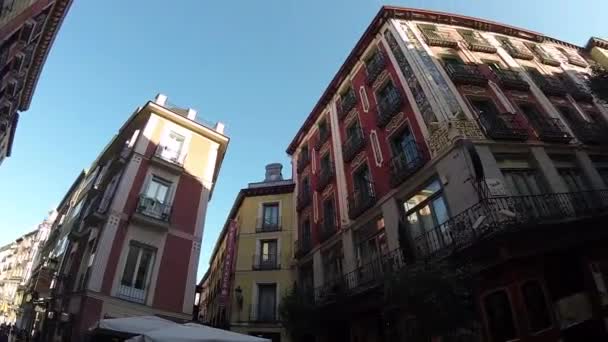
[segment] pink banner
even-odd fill
[[[219,301],[220,308],[226,306],[230,297],[230,291],[232,275],[232,270],[234,262],[236,246],[236,240],[238,225],[236,220],[232,220],[230,223],[226,243],[226,253],[222,270],[221,289]]]

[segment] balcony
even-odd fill
[[[452,80],[456,84],[464,84],[484,86],[488,83],[488,79],[485,75],[481,73],[477,65],[471,64],[462,64],[450,63],[452,64],[447,64],[445,68],[448,75]]]
[[[486,53],[496,53],[497,49],[489,43],[483,38],[475,36],[472,30],[468,34],[463,32],[462,35],[469,50],[474,51]]]
[[[534,128],[540,140],[548,142],[569,143],[572,139],[571,135],[567,132],[563,124],[560,119],[556,118],[531,118],[527,118]]]
[[[279,255],[276,253],[272,254],[257,254],[253,255],[252,265],[252,269],[257,271],[262,270],[278,270],[281,268]]]
[[[311,238],[309,237],[303,237],[303,238],[294,242],[294,253],[296,258],[299,258],[305,256],[312,249],[312,245]]]
[[[430,46],[436,46],[452,48],[458,48],[458,42],[446,32],[441,32],[434,29],[424,28],[420,30],[426,43]]]
[[[385,282],[386,276],[403,268],[407,265],[401,249],[397,249],[363,262],[361,266],[350,272],[343,275],[337,275],[332,279],[327,280],[322,286],[318,287],[314,290],[314,305],[322,306],[346,297],[357,295],[378,287]]]
[[[309,153],[300,153],[299,156],[297,164],[297,172],[300,173],[309,165],[310,161],[310,157]]]
[[[327,219],[324,218],[320,221],[319,226],[319,240],[321,243],[327,240],[333,236],[337,231],[335,217],[331,217]]]
[[[521,78],[520,74],[517,71],[500,69],[501,70],[493,70],[495,76],[500,86],[505,89],[525,91],[529,90],[530,86],[528,82]]]
[[[296,208],[298,212],[300,211],[309,205],[311,201],[311,195],[310,191],[307,190],[303,190],[298,194],[297,199]]]
[[[520,117],[516,114],[510,113],[503,113],[501,114],[484,112],[479,115],[478,119],[486,135],[495,140],[524,141],[528,139],[528,131],[525,125],[521,121]]]
[[[538,45],[534,44],[529,44],[528,47],[531,50],[535,52],[542,64],[543,63],[544,64],[553,66],[558,67],[562,64],[557,60],[544,50]]]
[[[262,305],[250,305],[249,316],[249,322],[270,323],[279,323],[277,312],[275,307],[269,307]]]
[[[578,140],[585,144],[593,145],[602,144],[608,142],[608,130],[606,130],[604,126],[593,122],[589,122],[582,119],[578,119],[574,121],[570,120],[568,123]]]
[[[544,76],[538,73],[533,72],[531,75],[534,81],[545,95],[550,96],[556,96],[561,97],[566,95],[566,90],[563,83],[559,78],[553,77]]]
[[[166,146],[158,145],[158,146],[152,159],[151,160],[157,163],[165,166],[178,172],[183,171],[183,165],[185,157],[180,155],[181,151]]]
[[[170,204],[164,203],[154,198],[148,197],[145,195],[140,195],[138,203],[133,218],[141,222],[152,226],[156,226],[161,228],[168,229],[169,225],[172,206]]]
[[[342,95],[340,101],[340,105],[338,113],[339,119],[342,119],[356,106],[357,102],[357,98],[355,93],[353,89],[349,87],[349,89],[346,93]]]
[[[123,285],[122,284],[118,286],[117,297],[125,300],[137,303],[144,304],[146,299],[146,289],[139,289],[135,287]]]
[[[343,144],[343,158],[344,162],[349,162],[363,149],[366,144],[366,140],[362,131],[359,128],[355,133],[350,136]]]
[[[394,156],[392,158],[390,162],[390,174],[391,178],[390,180],[391,186],[396,187],[411,176],[425,164],[426,158],[418,145],[414,141],[410,141],[405,148],[406,152],[402,151]]]
[[[506,39],[502,41],[502,45],[503,47],[513,58],[527,60],[532,60],[534,59],[534,55],[524,46],[523,45],[519,46],[516,45],[507,39]]]
[[[383,55],[380,51],[376,51],[370,59],[366,63],[367,76],[366,81],[368,85],[372,85],[385,68],[386,63]]]
[[[324,130],[319,130],[319,137],[314,147],[318,151],[322,148],[325,143],[329,138],[331,134],[331,132],[329,128],[328,128]]]
[[[388,93],[388,95],[384,97],[379,99],[378,108],[378,112],[377,123],[378,127],[382,128],[386,126],[395,115],[400,112],[403,104],[402,96],[396,88],[391,88]]]
[[[281,231],[282,228],[280,223],[281,221],[281,217],[276,218],[276,217],[272,219],[270,219],[258,218],[256,222],[256,233],[273,232],[277,231]]]
[[[329,163],[329,165],[321,168],[317,184],[317,190],[318,192],[322,192],[325,188],[333,179],[335,175],[334,167],[332,163]]]
[[[582,102],[593,103],[593,96],[587,88],[581,84],[570,79],[565,77],[564,79],[564,83],[567,88],[568,93],[569,93],[575,101]]]
[[[414,242],[418,256],[424,258],[444,256],[453,251],[467,247],[498,234],[545,226],[554,230],[555,225],[566,221],[570,221],[607,214],[608,210],[608,190],[598,190],[585,192],[553,193],[537,195],[490,198],[476,204],[431,230],[424,233],[414,238]]]
[[[365,182],[365,185],[360,185],[356,187],[352,194],[349,195],[348,202],[348,211],[349,217],[353,220],[359,216],[368,209],[372,207],[376,203],[376,198],[373,183],[371,182]]]

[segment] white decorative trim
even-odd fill
[[[369,100],[367,96],[367,93],[364,86],[360,86],[359,93],[363,110],[366,114],[369,110],[370,104],[369,105]]]
[[[313,203],[312,208],[313,206],[313,219],[316,224],[318,221],[318,206],[317,204],[318,196],[316,191],[313,192],[313,197],[312,199]]]
[[[350,221],[347,214],[347,185],[345,177],[344,163],[342,162],[343,158],[341,144],[340,124],[337,115],[336,103],[338,96],[335,96],[330,106],[330,113],[329,117],[331,122],[330,128],[332,133],[331,137],[330,137],[333,149],[334,165],[336,173],[335,178],[337,190],[337,194],[340,217],[342,224],[346,224]]]
[[[383,157],[379,142],[378,140],[377,133],[375,129],[372,129],[370,133],[370,140],[372,145],[372,149],[374,156],[376,166],[379,167],[381,166],[383,161]]]
[[[317,167],[316,166],[316,153],[317,153],[315,148],[309,148],[309,151],[311,159],[310,163],[311,165],[311,172],[313,175],[316,174]]]

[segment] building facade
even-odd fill
[[[11,154],[15,133],[19,118],[19,113],[28,109],[39,77],[47,56],[63,20],[66,15],[71,4],[71,0],[7,0],[0,2],[0,163]]]
[[[134,112],[88,170],[80,175],[69,190],[58,209],[59,218],[54,226],[43,256],[35,269],[44,284],[50,270],[54,273],[48,290],[39,288],[34,291],[50,292],[50,300],[34,302],[46,317],[40,328],[45,338],[61,337],[73,341],[83,340],[86,331],[100,319],[106,317],[124,317],[138,315],[158,315],[187,320],[192,316],[198,262],[206,212],[229,141],[223,133],[222,123],[211,126],[196,118],[196,110],[176,107],[168,102],[166,96],[158,95],[155,100],[147,103]],[[33,282],[29,288],[35,289]]]
[[[485,20],[446,13],[384,6],[365,32],[286,150],[292,156],[298,226],[295,247],[299,285],[310,294],[318,313],[331,328],[321,341],[405,341],[414,328],[403,322],[407,307],[389,315],[383,302],[383,285],[387,271],[407,272],[408,266],[418,261],[434,262],[466,260],[475,265],[478,288],[474,293],[483,341],[570,341],[602,339],[606,337],[608,257],[603,246],[608,241],[603,228],[608,207],[608,112],[587,88],[584,81],[592,61],[586,49],[541,34]]]
[[[591,37],[588,42],[586,48],[592,59],[605,68],[608,68],[608,40],[596,37]]]
[[[199,285],[201,300],[199,306],[200,318],[204,323],[232,330],[241,333],[270,339],[274,342],[290,341],[281,325],[278,313],[280,301],[284,294],[292,288],[294,279],[291,264],[294,233],[293,181],[283,179],[281,174],[282,164],[271,164],[266,167],[266,177],[263,182],[251,183],[239,193],[217,242],[210,261],[209,269]]]

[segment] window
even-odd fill
[[[404,156],[405,161],[409,164],[413,162],[419,158],[418,149],[417,149],[415,140],[408,127],[407,127],[402,131],[393,135],[390,140],[391,149],[394,156]]]
[[[276,284],[258,284],[258,296],[257,321],[276,321]]]
[[[149,287],[149,280],[154,262],[155,252],[154,248],[134,242],[130,244],[118,294],[120,297],[142,303],[145,302],[146,293]]]
[[[262,240],[260,243],[260,252],[259,259],[261,268],[275,268],[278,264],[278,252],[277,248],[278,246],[276,238],[271,240]]]
[[[328,124],[326,119],[322,120],[321,120],[318,125],[319,133],[320,137],[326,137],[329,133],[329,129]]]
[[[565,185],[567,186],[569,192],[577,192],[589,190],[589,187],[583,174],[576,161],[574,155],[568,154],[552,154],[550,157],[554,164]]]
[[[183,146],[185,140],[184,136],[181,135],[175,132],[171,131],[168,136],[165,142],[163,142],[162,147],[161,157],[164,159],[176,162],[179,161],[180,156]]]
[[[310,242],[311,236],[311,226],[310,221],[311,220],[307,219],[305,220],[304,220],[301,231],[302,240]]]
[[[335,213],[333,201],[332,199],[328,199],[324,201],[323,202],[323,217],[325,224],[333,225],[335,221]]]
[[[502,70],[502,66],[501,66],[500,62],[493,60],[482,60],[483,64],[487,65],[489,67],[494,71],[498,71]]]
[[[369,171],[367,165],[363,165],[356,170],[353,175],[353,184],[355,192],[360,192],[368,190],[371,185],[371,179]]]
[[[300,159],[304,160],[308,160],[309,159],[309,155],[308,146],[306,145],[301,148],[300,157]]]
[[[420,236],[424,236],[421,240],[416,242],[418,251],[422,253],[434,251],[453,241],[447,226],[443,225],[449,218],[449,215],[446,203],[442,193],[442,189],[439,181],[434,180],[403,203],[404,210],[406,214],[406,220],[411,236],[415,238]],[[434,227],[440,227],[439,231]]]
[[[262,230],[272,230],[276,229],[279,225],[279,203],[267,203],[263,205],[263,217]]]
[[[355,238],[357,245],[357,249],[358,261],[361,268],[362,277],[372,276],[380,271],[381,267],[379,256],[387,254],[388,248],[385,232],[384,221],[383,217],[378,219],[370,221],[369,223],[358,229],[355,233]]]
[[[168,196],[171,183],[157,176],[153,176],[149,184],[145,194],[147,198],[152,199],[161,204],[168,202]]]
[[[441,60],[444,66],[454,65],[458,65],[463,64],[462,60],[459,57],[452,55],[441,56]]]
[[[331,168],[331,163],[329,153],[327,153],[321,157],[320,160],[320,167],[321,173],[328,172]]]
[[[309,179],[310,178],[306,177],[302,179],[302,193],[309,193],[310,191],[310,184]]]
[[[534,169],[505,169],[501,170],[511,194],[520,196],[539,195],[547,192],[544,186],[544,182],[538,170]]]
[[[535,105],[527,103],[522,103],[524,104],[519,104],[519,106],[521,110],[526,116],[529,120],[538,124],[542,120],[544,116],[540,113]]]
[[[473,108],[478,114],[480,116],[490,115],[491,116],[495,116],[499,113],[493,101],[489,99],[482,99],[478,98],[476,99],[468,99],[471,104]]]
[[[85,198],[82,198],[72,209],[70,213],[70,219],[72,219],[79,215],[80,212],[82,208],[84,201]]]
[[[544,293],[542,288],[538,281],[528,281],[522,285],[521,290],[527,314],[529,331],[535,333],[546,329],[552,327],[552,320],[547,305]]]
[[[342,270],[343,254],[341,245],[337,245],[322,255],[323,270],[325,282],[330,282],[339,279],[342,275]]]
[[[485,313],[487,321],[489,334],[493,342],[500,342],[512,340],[517,337],[517,333],[515,327],[511,305],[507,294],[504,290],[500,290],[488,295],[484,299],[484,303]]]

